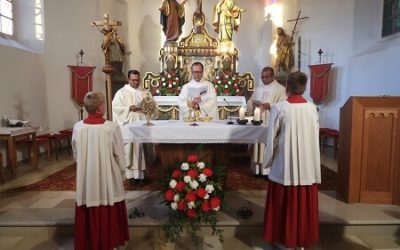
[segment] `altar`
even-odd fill
[[[227,125],[226,121],[196,122],[196,127],[191,123],[175,120],[158,120],[152,122],[154,126],[144,126],[145,121],[139,121],[125,125],[121,127],[123,138],[125,143],[155,143],[160,144],[160,155],[163,166],[170,166],[176,162],[180,162],[184,160],[188,150],[195,149],[199,144],[204,144],[200,157],[216,164],[226,165],[229,158],[230,150],[230,144],[243,144],[266,143],[267,139],[267,129],[266,125],[255,126],[251,124],[241,125],[237,124]]]

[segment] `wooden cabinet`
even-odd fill
[[[349,203],[354,203],[359,202],[363,203],[400,204],[400,123],[399,119],[400,113],[400,97],[350,97],[340,111],[340,123],[338,173],[338,193]]]

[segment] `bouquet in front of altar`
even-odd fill
[[[157,85],[156,84],[155,94],[161,96],[172,96],[179,95],[181,90],[182,84],[177,69],[173,69],[169,70],[161,71],[160,75],[160,79]]]
[[[230,70],[228,71],[222,71],[217,73],[215,78],[212,82],[214,85],[215,90],[218,96],[239,96],[243,95],[243,92],[239,84],[239,79],[237,73],[234,72]]]
[[[166,204],[170,209],[167,222],[163,226],[166,240],[172,242],[179,238],[181,233],[186,229],[187,233],[191,236],[195,244],[199,242],[199,238],[197,235],[201,225],[210,225],[212,229],[212,234],[218,237],[220,242],[223,242],[223,230],[217,228],[217,213],[225,206],[223,202],[224,198],[224,191],[223,187],[225,179],[225,172],[223,167],[213,167],[199,160],[199,158],[196,154],[192,154],[187,157],[187,161],[182,163],[176,168],[171,168],[168,172],[165,184],[161,193],[163,197],[162,203]]]

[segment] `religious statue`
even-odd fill
[[[294,63],[294,57],[293,50],[292,48],[294,44],[291,37],[287,35],[283,29],[279,27],[278,29],[277,27],[277,35],[278,35],[276,44],[277,52],[277,56],[275,64],[275,72],[276,72],[278,76],[286,75],[291,72],[292,67],[293,69]]]
[[[101,45],[102,50],[106,57],[110,62],[123,62],[123,56],[125,52],[125,47],[117,33],[116,29],[112,29],[111,31],[108,31],[104,29],[100,30],[104,36],[103,41]]]
[[[125,49],[125,47],[119,37],[117,31],[116,26],[120,26],[122,24],[120,21],[110,20],[108,14],[104,14],[103,20],[99,21],[92,21],[92,25],[98,27],[96,28],[102,27],[100,31],[103,35],[103,40],[101,46],[103,52],[106,60],[106,64],[109,64],[111,62],[123,62],[123,56]]]
[[[214,30],[218,33],[220,42],[227,42],[232,41],[233,31],[238,31],[239,26],[241,18],[241,13],[246,10],[240,8],[236,5],[234,0],[220,0],[214,9],[214,17],[213,22]]]
[[[192,59],[189,57],[185,57],[183,61],[182,69],[181,73],[180,78],[182,81],[183,82],[187,82],[191,80],[191,75],[192,77],[191,71]]]
[[[160,12],[160,23],[166,38],[166,42],[174,41],[173,42],[177,41],[182,32],[182,27],[185,22],[185,10],[184,5],[187,0],[183,0],[180,4],[177,0],[163,0],[162,6],[159,8]]]
[[[209,58],[208,57],[205,61],[205,71],[206,79],[211,82],[214,79],[215,75],[214,63],[213,59]]]

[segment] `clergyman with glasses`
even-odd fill
[[[203,78],[204,72],[204,66],[201,62],[196,62],[191,65],[192,80],[187,83],[183,86],[179,96],[178,95],[179,111],[179,116],[182,121],[188,114],[189,109],[188,106],[188,102],[190,103],[192,108],[201,112],[201,116],[205,116],[212,117],[213,121],[218,119],[217,104],[217,98],[214,86],[211,82],[208,81]]]

